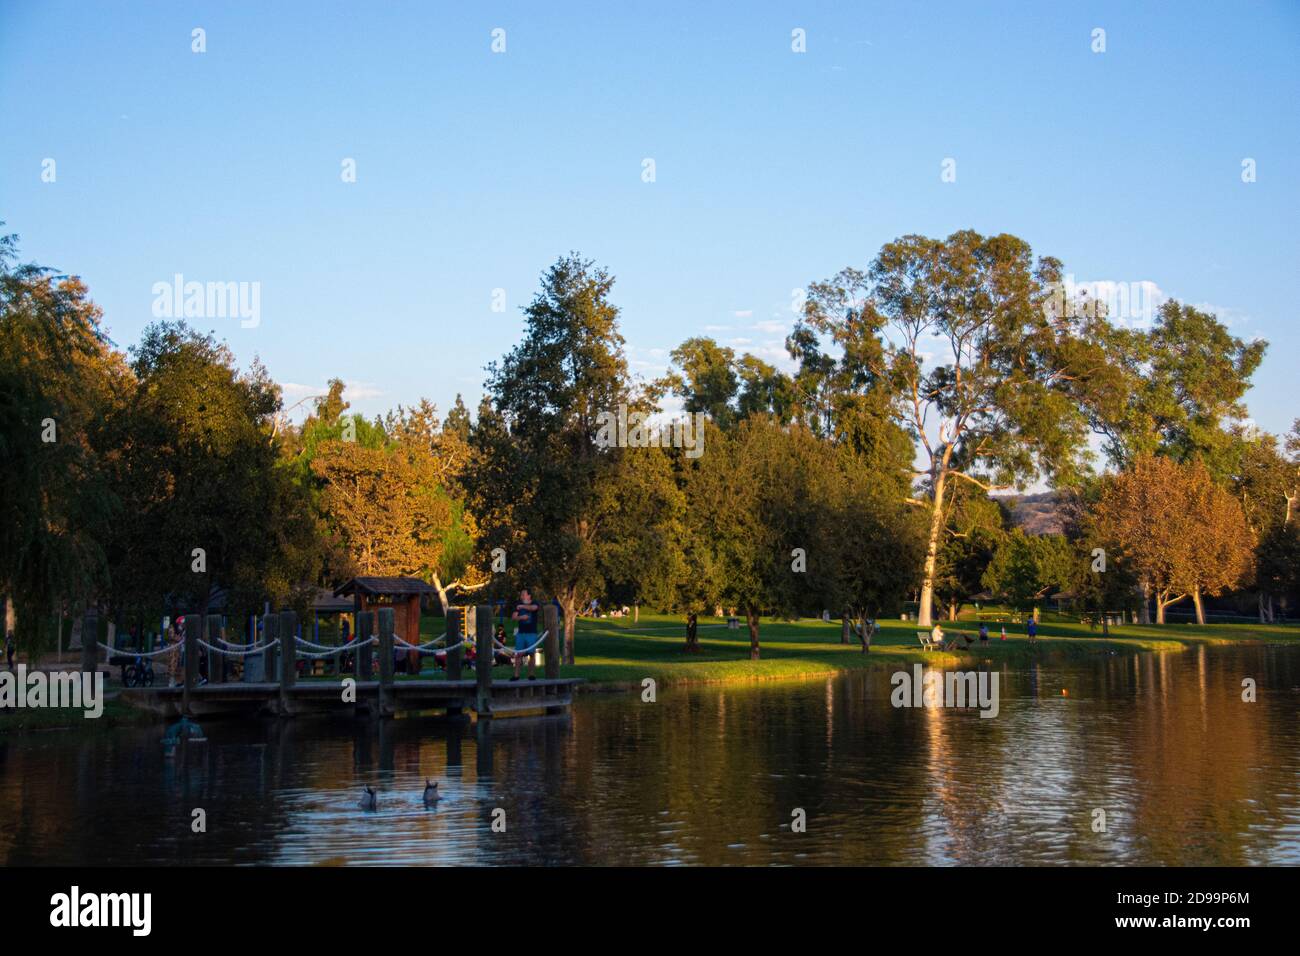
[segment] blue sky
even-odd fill
[[[1249,400],[1255,421],[1276,431],[1300,414],[1295,394],[1300,132],[1300,3],[787,3],[323,4],[0,2],[0,215],[21,238],[23,256],[85,277],[116,343],[130,346],[152,317],[153,285],[181,273],[187,280],[261,283],[260,325],[248,329],[232,318],[196,322],[225,338],[243,363],[258,354],[293,402],[336,375],[353,384],[354,407],[370,414],[426,396],[445,409],[458,391],[475,405],[486,365],[515,344],[540,273],[560,255],[575,249],[611,269],[633,370],[653,376],[679,341],[700,333],[774,360],[792,320],[792,290],[871,258],[883,243],[904,233],[1011,232],[1064,262],[1076,279],[1155,284],[1164,294],[1217,310],[1239,335],[1273,343]],[[1242,159],[1256,160],[1257,182],[1242,183]],[[193,28],[206,30],[206,53],[191,52]],[[944,159],[956,159],[957,182],[940,181]],[[492,53],[492,29],[505,29],[506,52]],[[356,183],[341,181],[343,159],[356,160]],[[805,30],[807,53],[791,51],[793,29]],[[1105,53],[1092,52],[1094,28],[1105,29]],[[505,289],[506,311],[493,312],[493,290]],[[41,181],[46,158],[55,159],[56,181]],[[642,181],[644,159],[655,160],[655,182]]]

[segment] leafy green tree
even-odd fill
[[[918,579],[924,557],[924,527],[920,513],[903,502],[892,483],[866,480],[860,460],[848,448],[837,448],[835,466],[821,465],[818,471],[830,484],[823,513],[827,555],[821,560],[834,588],[825,606],[841,609],[845,620],[853,622],[865,654],[869,648],[870,622],[884,615],[898,615],[903,599]]]
[[[955,621],[962,607],[984,589],[983,576],[1005,536],[1003,514],[997,503],[974,486],[958,485],[954,491],[936,564],[935,583],[935,597],[948,608],[948,618]]]
[[[1203,461],[1217,481],[1225,482],[1232,471],[1237,441],[1227,423],[1247,415],[1242,399],[1268,345],[1259,340],[1247,343],[1232,335],[1215,316],[1172,300],[1163,303],[1156,324],[1149,333],[1146,351],[1131,404],[1140,416],[1142,428],[1131,428],[1120,440],[1128,444],[1122,462],[1132,461],[1135,453],[1158,452],[1183,462]]]
[[[983,575],[983,583],[991,592],[1008,605],[1020,611],[1028,611],[1033,607],[1042,590],[1039,565],[1032,541],[1021,529],[1015,528],[1005,537],[996,550]]]
[[[756,415],[770,415],[783,424],[789,423],[796,412],[797,400],[793,380],[770,364],[750,354],[744,354],[736,362],[735,367],[740,383],[740,391],[737,403],[737,411],[740,418]]]
[[[119,355],[111,349],[101,328],[101,313],[81,281],[35,265],[17,265],[17,237],[0,235],[0,459],[0,596],[15,604],[18,644],[32,649],[41,621],[65,601],[75,608],[99,599],[109,580],[103,540],[122,512],[109,476],[109,461],[116,451],[103,426],[130,375]]]
[[[486,567],[495,548],[506,559],[506,578],[513,584],[526,584],[560,602],[564,618],[564,658],[573,662],[577,607],[605,591],[607,573],[625,581],[636,576],[627,559],[639,556],[649,563],[657,557],[648,551],[660,537],[658,527],[672,517],[675,498],[668,486],[659,486],[643,505],[635,530],[619,517],[617,508],[632,499],[628,488],[644,490],[651,447],[602,446],[602,426],[625,405],[629,413],[653,411],[631,388],[617,322],[618,310],[608,299],[615,279],[575,253],[558,260],[543,276],[541,289],[525,311],[526,327],[522,341],[498,363],[490,364],[487,397],[470,434],[471,457],[464,476],[469,505],[480,526],[479,552]],[[626,547],[628,531],[639,530],[644,547]],[[616,550],[621,558],[616,564],[607,563]]]
[[[784,426],[773,418],[758,416],[745,419],[728,435],[710,423],[705,455],[687,466],[685,481],[686,504],[685,565],[681,605],[689,609],[718,605],[739,610],[747,620],[752,660],[760,657],[760,621],[764,614],[789,618],[833,607],[852,608],[855,616],[871,616],[897,598],[902,586],[891,576],[910,574],[907,559],[883,528],[881,499],[854,476],[850,457],[800,424]]]
[[[703,412],[723,429],[729,427],[735,415],[732,405],[737,395],[739,384],[735,366],[735,354],[732,349],[718,345],[712,338],[696,337],[686,340],[670,353],[671,360],[681,371],[669,374],[667,382],[673,393],[682,399],[687,413]]]
[[[807,391],[815,390],[822,419],[834,419],[846,403],[876,446],[871,453],[881,462],[890,462],[891,433],[881,421],[902,429],[920,446],[929,518],[918,622],[931,624],[936,574],[952,483],[962,481],[987,491],[1045,474],[1067,484],[1076,478],[1087,455],[1089,382],[1105,364],[1105,353],[1093,344],[1085,321],[1052,314],[1046,305],[1062,271],[1056,259],[1034,260],[1028,244],[1009,235],[987,237],[965,230],[941,240],[909,235],[886,245],[866,273],[851,268],[811,288],[805,312],[790,341],[791,350],[802,357]]]
[[[214,587],[226,588],[234,603],[249,606],[263,597],[304,608],[319,563],[318,548],[307,503],[298,492],[275,435],[280,393],[258,363],[241,374],[226,346],[180,322],[151,324],[131,352],[135,382],[124,411],[114,427],[124,443],[120,484],[132,518],[113,539],[115,580],[139,602],[164,594],[175,604],[206,614]]]
[[[1284,453],[1276,436],[1267,434],[1247,435],[1239,431],[1233,434],[1238,439],[1232,486],[1249,526],[1257,541],[1254,585],[1257,591],[1260,623],[1274,621],[1274,600],[1286,601],[1300,584],[1300,523],[1296,519],[1296,503],[1300,495],[1300,449],[1295,437],[1300,430],[1298,422],[1288,442],[1291,447]]]

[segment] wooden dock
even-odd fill
[[[486,708],[480,713],[479,683],[475,680],[403,680],[385,686],[378,681],[356,682],[352,688],[356,699],[345,701],[340,681],[314,680],[300,681],[283,690],[278,682],[207,684],[189,689],[189,717],[234,716],[271,716],[286,717],[316,715],[371,716],[392,716],[396,713],[441,710],[451,714],[470,712],[487,717],[531,711],[560,713],[572,704],[574,686],[583,682],[573,678],[540,679],[490,682]],[[185,689],[179,686],[122,689],[122,698],[135,706],[172,719],[184,714]]]
[[[195,616],[186,616],[184,684],[178,687],[124,688],[121,696],[129,703],[168,717],[259,716],[289,717],[316,714],[391,717],[401,712],[442,710],[451,715],[473,712],[480,721],[499,715],[532,711],[560,714],[572,705],[573,689],[582,679],[559,677],[559,625],[554,607],[543,608],[544,677],[534,680],[493,680],[493,609],[487,605],[449,611],[445,679],[394,679],[394,612],[388,608],[358,614],[358,634],[372,635],[366,641],[344,647],[355,659],[355,672],[332,680],[300,679],[296,667],[297,645],[307,643],[296,637],[297,615],[291,610],[265,617],[266,654],[278,681],[198,683],[198,663],[204,623]],[[474,679],[461,679],[463,635],[471,612],[476,616]],[[83,651],[83,669],[91,673],[98,665],[93,641]],[[376,644],[378,679],[372,679],[371,646]],[[209,634],[215,638],[219,622],[211,616],[207,622]],[[206,641],[203,646],[209,654],[228,653]]]

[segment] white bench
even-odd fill
[[[942,642],[933,640],[930,630],[917,630],[917,636],[924,650],[943,650]]]

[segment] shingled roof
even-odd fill
[[[397,576],[362,576],[354,578],[334,590],[334,596],[344,596],[359,593],[369,597],[382,596],[408,596],[437,592],[433,586],[418,578]]]

